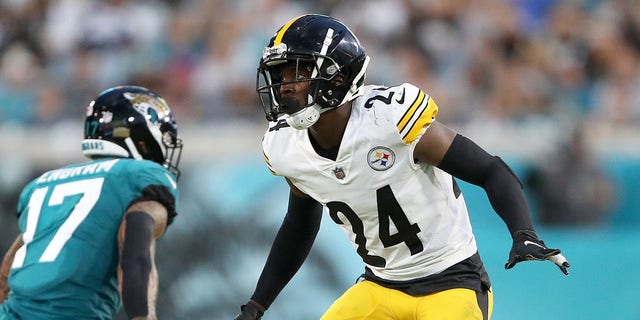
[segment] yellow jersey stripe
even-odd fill
[[[280,44],[285,33],[293,23],[305,15],[301,15],[301,16],[296,17],[287,22],[278,32],[275,38],[273,46],[276,46]]]
[[[402,132],[409,121],[411,119],[418,108],[423,102],[424,99],[426,95],[425,94],[421,89],[416,99],[411,106],[404,114],[400,120],[397,125],[398,131],[398,132]]]
[[[431,124],[435,119],[438,113],[438,107],[434,100],[430,97],[429,97],[426,108],[422,112],[411,128],[405,136],[403,136],[403,141],[408,144],[412,142],[422,133],[422,129],[427,126]]]
[[[269,159],[263,151],[263,158],[266,163],[269,170],[272,174],[277,176],[278,174],[274,171],[272,167]]]

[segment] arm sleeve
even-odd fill
[[[310,251],[319,229],[322,215],[322,207],[320,203],[311,198],[300,198],[290,192],[289,198],[288,211],[277,234],[253,295],[251,299],[268,308],[282,290],[299,269]]]
[[[504,161],[496,156],[492,156],[468,138],[458,134],[455,138],[438,167],[454,176],[472,184],[480,186],[484,189],[493,208],[507,226],[512,236],[519,230],[533,230],[529,211],[520,180]]]
[[[153,257],[151,257],[151,243],[153,240],[154,219],[146,212],[139,211],[127,213],[126,218],[125,238],[121,254],[120,264],[122,271],[121,290],[122,301],[126,314],[131,318],[141,316],[147,316],[149,311],[148,297],[149,283],[150,279],[156,281],[150,274],[154,267]],[[155,284],[151,287],[156,288]]]

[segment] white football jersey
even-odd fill
[[[434,121],[438,111],[436,103],[420,89],[409,83],[393,87],[365,86],[363,95],[354,100],[350,117],[335,161],[322,157],[316,153],[308,137],[308,130],[299,130],[286,126],[282,120],[266,132],[263,141],[263,149],[266,163],[273,174],[286,177],[298,188],[327,207],[331,219],[340,226],[352,242],[357,252],[376,276],[392,281],[405,281],[438,273],[474,254],[477,249],[464,200],[453,180],[452,176],[434,166],[414,162],[413,153],[415,145],[430,124]]]

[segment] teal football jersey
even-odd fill
[[[32,181],[22,191],[18,207],[19,225],[24,244],[16,253],[9,275],[10,294],[2,307],[10,310],[22,319],[54,320],[61,319],[112,319],[121,305],[117,284],[118,249],[117,244],[117,233],[124,213],[133,200],[141,196],[143,189],[151,185],[164,185],[173,193],[176,203],[178,198],[175,177],[162,166],[152,161],[127,159],[102,159],[85,163],[76,164],[47,172]]]

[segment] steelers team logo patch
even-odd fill
[[[390,149],[386,147],[381,146],[377,146],[368,151],[367,162],[371,168],[377,171],[383,171],[388,169],[394,164],[395,160],[395,156],[394,152]]]

